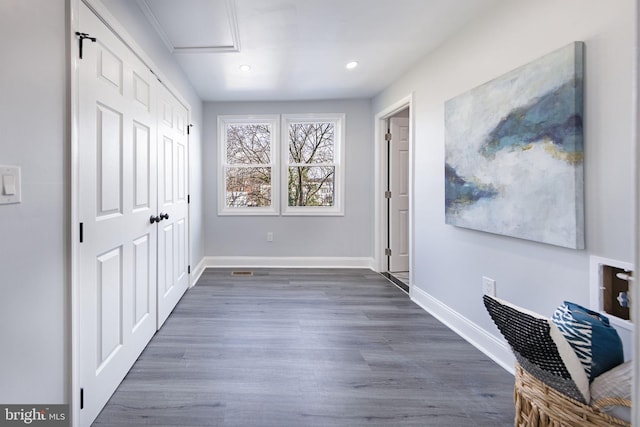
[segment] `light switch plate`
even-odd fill
[[[10,204],[21,203],[21,174],[20,167],[14,166],[0,165],[0,204]]]

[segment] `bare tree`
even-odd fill
[[[308,123],[290,123],[288,130],[288,206],[334,206],[334,179],[335,175],[334,156],[334,148],[335,124],[331,122],[312,122]],[[226,186],[226,204],[230,207],[262,207],[271,205],[272,170],[271,166],[272,134],[270,125],[263,123],[237,123],[228,125],[226,129],[226,150],[227,168],[225,172]]]
[[[292,123],[289,127],[289,141],[288,200],[289,206],[333,206],[333,200],[335,167],[331,165],[334,160],[334,136],[335,128],[334,123],[327,122],[321,123]]]
[[[271,205],[271,143],[272,145],[270,124],[253,123],[251,124],[234,124],[227,126],[226,133],[227,140],[226,149],[227,162],[228,166],[226,172],[226,202],[229,207],[262,207]]]

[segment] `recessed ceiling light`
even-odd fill
[[[347,69],[353,69],[357,67],[358,66],[358,62],[356,61],[352,61],[346,64],[346,66]]]
[[[251,66],[246,64],[242,64],[244,65],[240,65],[239,68],[240,71],[247,72],[251,70]]]

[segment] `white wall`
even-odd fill
[[[596,255],[627,262],[633,262],[634,233],[633,212],[634,206],[633,175],[632,102],[635,18],[634,1],[573,0],[510,1],[481,17],[415,66],[405,75],[373,99],[373,111],[378,112],[409,93],[414,92],[415,142],[415,221],[413,275],[418,290],[412,296],[425,305],[454,310],[449,317],[487,331],[496,338],[499,334],[486,313],[481,300],[481,276],[489,276],[497,281],[497,295],[514,303],[548,315],[565,299],[589,305],[589,255]],[[444,101],[454,97],[576,40],[585,41],[585,149],[586,251],[577,251],[444,225]],[[629,333],[622,332],[628,357],[631,349]]]
[[[369,100],[343,100],[339,101],[206,103],[204,112],[205,128],[204,160],[206,165],[204,172],[205,190],[206,256],[211,257],[344,257],[370,258],[372,254],[372,230],[373,212],[372,208],[373,168],[372,133],[372,113]],[[279,114],[283,113],[346,113],[346,186],[345,213],[344,217],[240,216],[217,216],[217,116],[235,114]],[[265,240],[268,231],[274,232],[274,241],[270,243]]]
[[[66,114],[65,2],[46,0],[3,0],[0,4],[0,163],[22,167],[22,204],[0,205],[0,362],[0,403],[65,403],[67,393],[69,326],[68,282],[69,274],[67,252],[69,190],[67,172],[69,163],[67,135],[65,126]]]

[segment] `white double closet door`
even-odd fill
[[[136,55],[84,5],[80,5],[79,30],[97,38],[97,42],[83,41],[82,59],[78,60],[78,216],[81,223],[81,242],[78,247],[78,320],[75,324],[78,331],[78,369],[81,394],[80,425],[89,425],[94,420],[156,331],[163,323],[188,287],[188,210],[187,197],[188,161],[187,110],[155,77]]]

